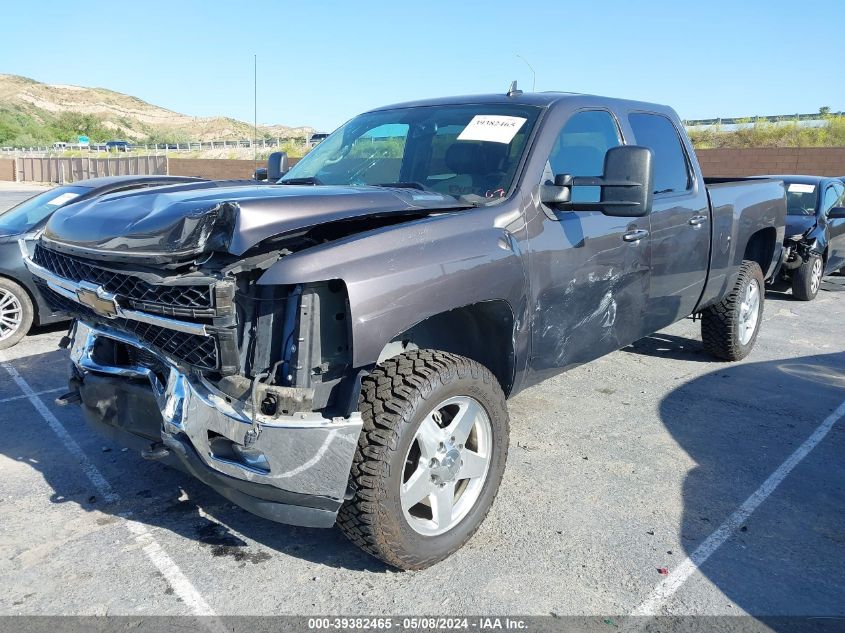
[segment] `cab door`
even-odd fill
[[[624,346],[643,336],[643,317],[649,282],[649,216],[635,218],[609,217],[598,211],[564,211],[537,202],[533,220],[529,226],[531,290],[531,380],[535,382],[573,366],[587,362]],[[536,183],[553,183],[555,175],[600,176],[604,170],[604,158],[608,149],[622,144],[618,122],[608,110],[591,109],[574,112],[562,123],[547,156],[542,174],[536,174]],[[600,190],[592,187],[573,187],[572,201],[599,202]]]
[[[827,225],[828,239],[828,252],[825,273],[829,274],[845,267],[845,218],[830,218],[828,214],[832,208],[845,207],[845,186],[837,182],[833,182],[826,188],[823,199],[824,208],[822,210]]]
[[[650,217],[651,225],[651,270],[649,296],[646,310],[647,334],[654,332],[692,314],[703,292],[709,264],[711,234],[709,204],[704,182],[697,182],[681,135],[674,122],[666,115],[649,112],[630,112],[628,121],[634,135],[633,143],[653,149],[653,166],[654,200]]]

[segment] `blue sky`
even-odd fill
[[[253,53],[258,55],[258,122],[313,126],[328,132],[359,111],[380,105],[423,97],[505,91],[511,79],[518,79],[523,89],[531,89],[533,75],[518,53],[536,70],[536,89],[595,93],[670,104],[684,119],[810,112],[822,106],[845,110],[842,0],[820,0],[806,4],[778,0],[737,2],[533,0],[480,2],[455,0],[333,2],[146,0],[140,2],[46,1],[41,3],[11,2],[3,6],[0,72],[27,76],[40,81],[104,87],[137,96],[152,103],[198,117],[219,114],[253,120]]]

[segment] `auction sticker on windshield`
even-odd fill
[[[509,144],[527,119],[520,117],[493,115],[475,115],[456,140],[485,141]]]
[[[813,193],[815,190],[815,186],[810,184],[793,183],[788,185],[788,192],[793,193]]]
[[[79,194],[71,192],[66,192],[52,199],[46,203],[47,205],[56,206],[62,205],[79,196]]]

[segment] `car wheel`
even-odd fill
[[[32,325],[34,314],[33,304],[28,294],[19,284],[7,279],[0,278],[0,350],[10,348],[19,342],[26,334]]]
[[[809,301],[815,298],[819,290],[823,274],[823,261],[821,257],[817,255],[812,255],[809,259],[802,264],[792,275],[792,286],[793,296],[797,299],[803,301]]]
[[[702,339],[705,351],[721,359],[731,361],[740,360],[748,355],[753,348],[761,326],[764,303],[764,278],[759,265],[755,262],[743,261],[735,283],[729,294],[719,303],[705,309],[701,316]]]
[[[363,381],[360,407],[364,423],[351,473],[351,485],[355,495],[342,506],[337,520],[342,530],[356,545],[390,565],[404,570],[428,568],[458,550],[477,530],[490,509],[502,479],[507,456],[509,430],[505,396],[496,378],[483,366],[462,356],[430,350],[415,350],[384,361]]]

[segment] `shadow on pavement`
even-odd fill
[[[51,323],[46,325],[34,326],[30,331],[27,336],[31,337],[37,335],[68,331],[69,321],[61,321],[59,322]]]
[[[688,555],[768,479],[845,399],[845,352],[774,361],[727,364],[676,389],[664,398],[659,408],[663,424],[695,463],[683,485],[683,519],[680,528],[681,541]],[[732,604],[780,630],[777,619],[770,621],[765,616],[779,615],[828,617],[845,615],[845,503],[845,420],[839,420],[825,437],[750,516],[745,525],[703,564],[700,571]],[[695,605],[687,599],[682,608],[695,613]],[[701,589],[701,580],[690,579]]]
[[[131,513],[132,519],[148,525],[168,530],[205,545],[210,557],[228,559],[240,566],[263,563],[273,558],[272,550],[332,567],[379,572],[388,571],[388,566],[362,552],[345,538],[339,529],[317,529],[293,527],[269,521],[246,512],[187,474],[141,458],[137,451],[127,450],[89,429],[78,406],[58,407],[52,402],[59,392],[40,397],[120,497],[117,503],[105,503],[79,467],[68,467],[66,452],[55,435],[24,399],[0,404],[0,434],[11,439],[0,442],[0,452],[12,460],[25,462],[40,473],[53,490],[51,503],[75,503],[87,511],[97,511],[117,517]],[[66,351],[58,351],[16,359],[11,363],[36,392],[67,384],[68,363]],[[4,377],[1,396],[20,395],[20,389]],[[19,421],[23,415],[35,422],[21,433]],[[238,533],[256,542],[262,549],[249,544]],[[105,524],[113,521],[101,517],[97,522]]]
[[[767,287],[766,297],[768,300],[781,301],[799,301],[793,297],[791,289],[791,283],[788,281],[779,280],[772,285]],[[824,277],[820,285],[819,292],[832,292],[845,291],[845,276],[841,275],[833,275]]]
[[[713,362],[714,358],[703,350],[701,341],[660,332],[641,339],[622,349],[623,352],[662,358],[701,362]]]

